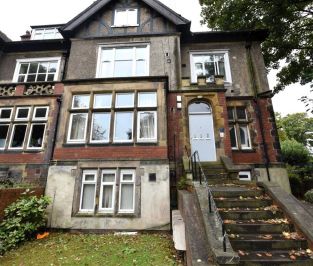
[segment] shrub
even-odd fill
[[[188,186],[187,182],[187,178],[184,176],[182,176],[177,184],[177,188],[180,190],[186,190]]]
[[[15,202],[8,206],[5,210],[5,214],[4,219],[0,225],[0,254],[2,254],[6,251],[17,246],[20,243],[33,237],[39,228],[43,227],[45,224],[45,212],[46,208],[50,202],[50,199],[47,197],[42,197],[38,198],[35,196],[24,196],[24,197]]]
[[[302,198],[303,194],[303,186],[301,178],[297,176],[290,176],[289,179],[290,184],[292,193],[295,197]]]
[[[282,141],[281,145],[283,161],[291,165],[303,165],[310,161],[310,156],[309,152],[305,146],[295,140],[284,140],[286,141]]]
[[[313,189],[313,177],[311,176],[305,176],[303,179],[303,188],[305,192],[309,190]]]
[[[312,189],[308,191],[307,191],[304,196],[305,200],[308,202],[313,203],[313,189]]]

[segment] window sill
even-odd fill
[[[256,151],[257,150],[250,148],[252,149],[232,149],[232,152],[239,153],[255,153]]]
[[[124,212],[126,213],[117,213],[101,212],[93,213],[95,212],[78,212],[75,214],[73,214],[73,217],[79,218],[84,217],[97,218],[138,218],[139,216],[140,215],[136,215],[134,212],[130,213]]]
[[[120,28],[135,27],[139,27],[139,24],[135,24],[133,25],[112,25],[111,28]]]

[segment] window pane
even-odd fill
[[[205,76],[206,76],[208,81],[211,82],[215,81],[214,80],[215,71],[214,64],[213,62],[206,62],[205,65]]]
[[[111,108],[112,99],[112,95],[110,94],[99,94],[94,96],[94,108]]]
[[[9,126],[10,125],[0,125],[0,148],[4,148],[5,146],[5,144],[8,132]]]
[[[94,113],[93,116],[92,137],[92,141],[108,141],[109,139],[110,119],[110,113]]]
[[[123,48],[117,48],[115,52],[115,60],[132,60],[133,58],[134,48],[132,47],[127,47]]]
[[[136,60],[146,60],[147,58],[147,47],[136,47]]]
[[[116,113],[115,122],[115,131],[114,140],[117,141],[131,141],[133,138],[133,113],[131,112],[123,113]]]
[[[85,181],[95,181],[95,174],[84,174],[84,177]]]
[[[240,135],[241,147],[244,148],[249,148],[250,146],[250,144],[248,132],[248,127],[246,126],[240,126]]]
[[[86,210],[93,210],[94,208],[95,189],[95,185],[93,184],[85,184],[83,185],[83,189],[82,200],[81,209]]]
[[[230,120],[234,120],[234,111],[233,113],[234,109],[235,108],[229,107],[231,108],[227,108],[228,115],[228,119]]]
[[[202,63],[197,63],[196,62],[195,67],[196,76],[202,76],[203,74],[203,68]]]
[[[48,68],[48,63],[46,62],[44,63],[40,63],[39,65],[39,69],[38,73],[46,73]]]
[[[128,19],[127,24],[130,25],[136,25],[137,23],[137,9],[129,9],[128,12],[127,17],[128,15]]]
[[[125,181],[132,181],[133,179],[133,175],[131,174],[122,174],[122,180]]]
[[[246,115],[246,111],[245,107],[237,107],[236,109],[237,115],[237,119],[244,120],[248,119],[247,118]]]
[[[113,186],[111,185],[104,185],[103,188],[102,200],[101,204],[101,208],[104,209],[112,209],[113,207]]]
[[[102,51],[102,60],[105,61],[112,61],[114,58],[114,50],[112,48],[106,49],[103,48]]]
[[[217,55],[216,57],[218,72],[219,75],[223,75],[225,78],[225,70],[224,55]]]
[[[101,71],[101,77],[110,77],[112,76],[111,72],[112,74],[112,66],[111,62],[105,61],[106,62],[102,62]]]
[[[29,112],[29,108],[19,108],[17,111],[17,116],[15,116],[19,119],[27,119],[28,117]]]
[[[132,76],[132,70],[133,62],[131,61],[115,61],[114,76],[117,77],[127,77]]]
[[[49,74],[47,80],[48,81],[53,81],[55,76],[54,74]]]
[[[201,102],[197,102],[192,104],[189,106],[189,113],[212,113],[211,105],[210,107],[208,104]]]
[[[20,69],[19,75],[20,74],[27,74],[27,70],[28,70],[29,63],[24,63],[26,64],[21,64]]]
[[[115,173],[103,173],[102,178],[103,176],[103,180],[101,181],[106,182],[115,182]]]
[[[155,122],[156,124],[155,117],[155,113],[150,112],[146,112],[144,113],[139,113],[140,127],[139,138],[142,139],[154,139],[156,138],[155,133]]]
[[[237,143],[235,129],[236,128],[232,127],[231,126],[230,131],[231,147],[233,148],[237,148]]]
[[[22,148],[23,146],[25,136],[26,132],[27,125],[15,125],[14,129],[12,142],[10,147],[15,148]]]
[[[154,92],[143,92],[138,94],[138,106],[141,107],[156,107],[157,105],[157,94]]]
[[[73,98],[73,103],[72,107],[75,108],[80,109],[84,109],[89,108],[89,106],[90,96],[88,95],[74,95]]]
[[[49,73],[56,73],[57,66],[57,62],[50,62],[49,67]]]
[[[28,75],[27,78],[26,82],[27,81],[28,82],[32,82],[36,81],[36,74],[31,74],[33,75]]]
[[[25,77],[27,76],[24,75],[22,75],[18,77],[18,82],[25,82]]]
[[[35,110],[35,112],[34,117],[38,119],[39,118],[46,118],[47,112],[47,108],[45,107],[39,108],[41,107],[37,107]]]
[[[72,117],[71,131],[70,136],[70,140],[85,140],[85,129],[87,121],[87,114],[85,114],[79,113],[81,114],[73,114]]]
[[[136,76],[145,76],[146,74],[146,61],[144,60],[137,60],[136,65]]]
[[[28,147],[31,148],[41,148],[43,143],[44,133],[45,129],[45,125],[43,124],[38,125],[34,124],[32,127],[32,130],[30,138]]]
[[[31,74],[37,73],[38,65],[38,63],[30,63],[29,72]]]
[[[127,19],[126,15],[126,11],[124,10],[116,10],[115,15],[114,21],[114,25],[118,26],[125,25],[126,23],[126,19]]]
[[[133,191],[134,185],[132,184],[121,184],[121,198],[120,209],[125,210],[133,210],[133,201],[134,203],[133,195]]]
[[[134,107],[134,94],[132,93],[117,93],[116,96],[116,107]]]
[[[12,109],[2,109],[0,113],[0,119],[10,119],[11,117]]]
[[[45,81],[46,77],[46,74],[40,74],[37,76],[37,80],[35,81],[42,82],[40,81]]]

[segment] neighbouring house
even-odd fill
[[[243,180],[269,180],[277,182],[288,191],[289,185],[287,175],[281,162],[280,147],[277,134],[271,96],[260,46],[268,34],[266,30],[226,32],[211,31],[198,33],[190,31],[191,22],[156,0],[98,0],[66,24],[31,26],[32,30],[21,37],[22,41],[12,41],[0,33],[0,167],[8,167],[8,176],[14,180],[44,185],[48,196],[53,199],[49,211],[49,226],[55,228],[78,229],[154,230],[170,229],[170,211],[176,203],[176,184],[185,173],[184,162],[197,150],[201,161],[205,162],[209,168],[217,165],[238,170],[236,174]]]

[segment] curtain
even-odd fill
[[[133,210],[133,203],[134,199],[133,196],[134,188],[134,184],[121,184],[121,198],[120,209],[123,210]]]
[[[154,139],[155,137],[155,118],[154,113],[140,113],[140,138],[143,139]]]
[[[103,193],[102,204],[101,208],[104,208],[109,209],[113,208],[113,186],[111,185],[104,185],[103,188]]]
[[[93,210],[94,208],[95,190],[95,184],[84,184],[83,187],[82,204],[81,209],[86,210]]]

